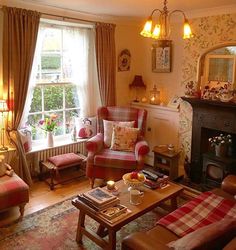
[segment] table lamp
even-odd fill
[[[134,102],[139,102],[137,95],[138,90],[139,88],[143,88],[146,89],[146,85],[144,83],[141,75],[135,75],[133,82],[129,85],[130,88],[134,88],[136,91],[136,100],[135,98]]]
[[[5,130],[5,126],[4,113],[8,113],[9,110],[7,104],[5,100],[0,100],[0,106],[1,120],[2,124],[1,125],[1,144],[0,151],[4,151],[8,149],[9,148],[4,145]]]

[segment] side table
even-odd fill
[[[169,174],[170,181],[171,180],[173,180],[177,178],[178,176],[178,164],[180,153],[180,151],[173,151],[168,150],[167,145],[163,145],[159,146],[155,146],[153,150],[154,154],[154,168],[158,168],[158,169],[167,171]]]

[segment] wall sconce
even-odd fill
[[[4,144],[5,130],[5,126],[4,113],[8,113],[9,111],[7,104],[5,100],[0,100],[0,105],[1,121],[2,121],[1,128],[1,144],[2,146],[0,147],[0,151],[3,151],[8,150],[8,146],[7,148]]]
[[[150,104],[159,105],[160,103],[160,91],[158,91],[156,86],[155,84],[153,90],[150,91]]]
[[[139,102],[137,94],[138,94],[138,89],[142,88],[146,89],[146,85],[144,83],[141,75],[135,75],[133,82],[128,86],[132,89],[133,88],[135,88],[136,94],[136,100],[135,98],[134,102]]]

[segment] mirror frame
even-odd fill
[[[201,76],[203,76],[204,72],[204,64],[205,56],[210,52],[217,49],[224,48],[222,47],[236,46],[236,42],[225,42],[227,43],[222,43],[214,46],[210,48],[209,48],[206,50],[199,56],[197,66],[197,86],[199,90],[201,86]]]

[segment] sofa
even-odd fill
[[[212,190],[213,191],[203,193],[191,201],[162,218],[158,221],[155,227],[145,232],[140,232],[134,233],[124,238],[122,242],[122,250],[159,250],[170,249],[187,250],[194,249],[215,250],[219,249],[230,250],[236,249],[236,175],[228,175],[223,181],[220,188]],[[214,207],[213,219],[214,223],[211,223],[211,218],[203,218],[205,225],[202,225],[198,228],[192,229],[187,228],[186,224],[190,224],[193,224],[204,210],[209,206],[203,205],[195,216],[192,216],[193,209],[198,207],[192,204],[197,201],[199,201],[203,196],[213,197],[212,204],[218,199],[224,202],[223,207],[223,218],[220,219],[222,211],[218,211]],[[174,226],[171,222],[176,219],[175,226],[178,233],[185,234],[179,229],[184,228],[187,232],[182,238],[176,232],[171,230]],[[187,218],[186,223],[182,217],[181,214]],[[180,216],[179,221],[177,220],[178,216]],[[191,203],[193,207],[191,208]]]

